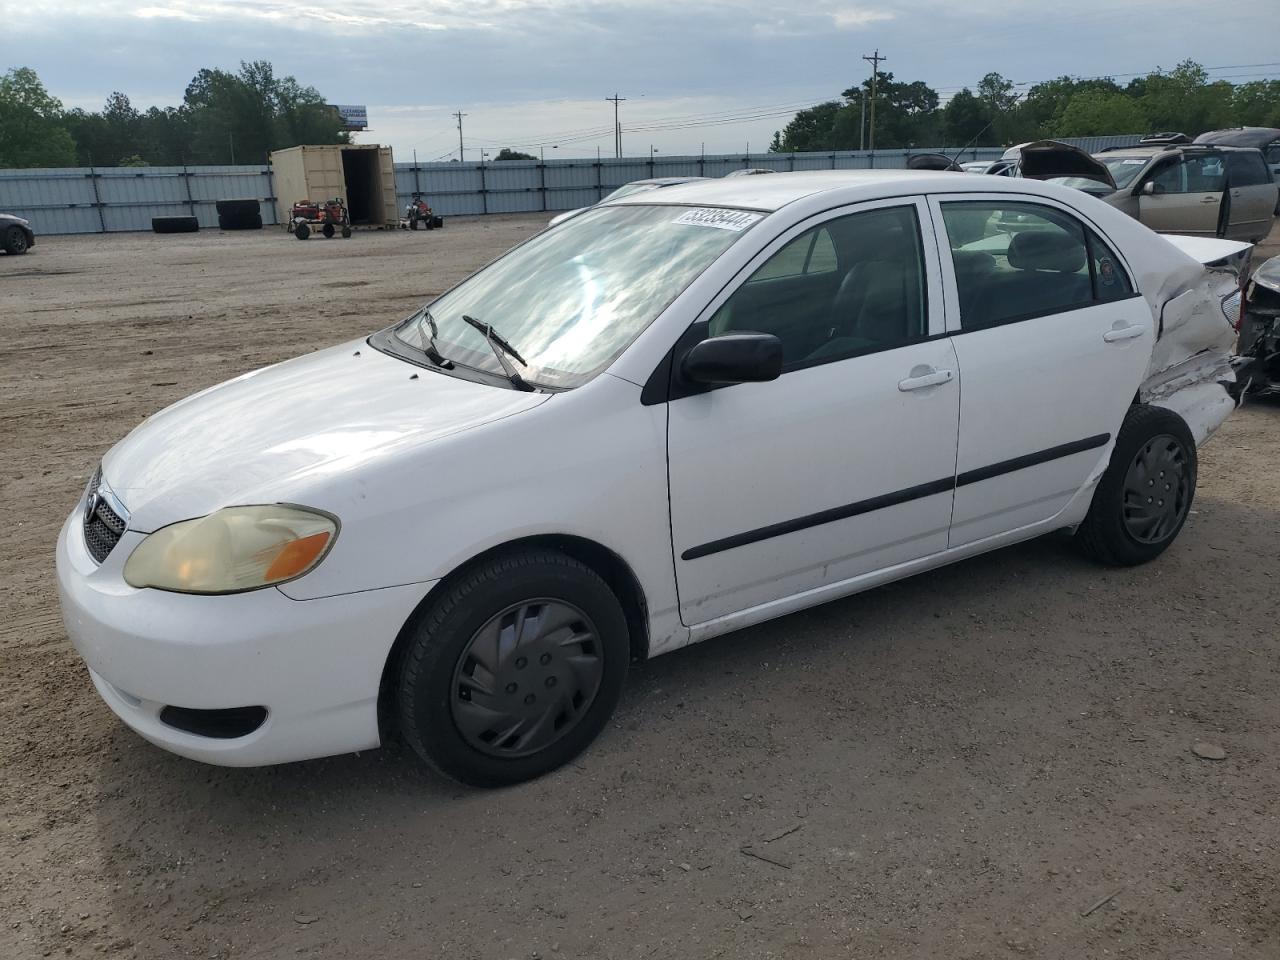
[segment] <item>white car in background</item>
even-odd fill
[[[66,627],[104,701],[142,737],[182,755],[222,765],[268,764],[373,748],[397,730],[430,765],[469,783],[495,786],[535,777],[572,759],[600,733],[618,702],[628,663],[1052,531],[1071,530],[1094,557],[1113,565],[1149,562],[1172,544],[1189,513],[1196,487],[1197,448],[1229,415],[1233,331],[1224,310],[1244,243],[1163,237],[1085,193],[1025,179],[876,170],[783,174],[688,183],[608,202],[526,241],[403,321],[370,336],[244,375],[156,413],[108,451],[57,539],[57,576]]]
[[[617,188],[602,198],[598,203],[605,203],[652,190],[661,189],[703,179],[703,177],[663,177],[632,181]],[[591,207],[584,207],[561,212],[549,220],[549,226],[554,226],[576,215]]]

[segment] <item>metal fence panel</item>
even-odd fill
[[[394,165],[398,208],[403,209],[414,191],[422,191],[437,214],[447,216],[564,210],[592,204],[618,187],[633,180],[672,176],[718,177],[749,167],[785,171],[906,167],[910,156],[937,151],[964,161],[999,158],[1004,147],[921,147],[910,150],[844,151],[817,153],[642,157],[535,161],[404,163]],[[260,165],[214,165],[185,167],[94,168],[0,170],[0,209],[30,219],[38,234],[85,233],[149,229],[152,216],[195,215],[204,229],[217,226],[216,200],[257,198],[260,202],[264,224],[277,224],[271,168]],[[1066,140],[1090,152],[1137,143],[1140,134]]]

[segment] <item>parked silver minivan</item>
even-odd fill
[[[1109,170],[1116,184],[1116,192],[1102,198],[1158,232],[1213,236],[1256,242],[1269,234],[1278,203],[1278,188],[1259,148],[1197,143],[1114,148],[1095,155]]]

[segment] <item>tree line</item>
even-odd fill
[[[277,77],[269,61],[242,62],[238,72],[201,68],[186,88],[181,106],[137,110],[124,93],[112,92],[101,111],[65,110],[61,102],[47,91],[34,70],[22,66],[0,75],[0,168],[262,163],[270,151],[296,145],[350,142],[340,117],[314,87],[301,85],[293,76]]]
[[[1237,85],[1212,78],[1202,65],[1187,59],[1168,72],[1156,71],[1121,84],[1110,78],[1076,79],[1066,76],[1032,85],[1024,92],[998,73],[987,73],[972,91],[966,86],[942,105],[938,93],[922,81],[899,82],[891,72],[879,72],[875,86],[875,147],[882,148],[953,145],[1000,146],[1043,138],[1084,137],[1175,130],[1192,136],[1208,130],[1234,126],[1280,126],[1280,80],[1259,80]],[[865,100],[869,128],[872,81],[870,76],[835,99],[801,111],[775,135],[771,147],[774,152],[856,150],[863,141],[863,105]]]

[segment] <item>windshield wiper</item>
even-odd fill
[[[435,340],[438,335],[438,330],[435,320],[425,308],[420,314],[430,328],[431,332],[429,336],[423,328],[419,326],[421,349],[430,362],[443,369],[452,369],[454,364],[440,353],[435,344]]]
[[[506,358],[507,354],[525,366],[529,366],[512,345],[493,330],[491,325],[464,314],[461,319],[483,334],[494,355],[510,383],[516,389],[532,393],[536,388],[523,379]]]

